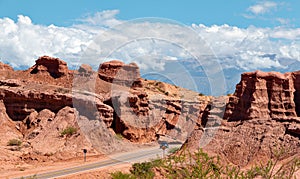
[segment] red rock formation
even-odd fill
[[[98,72],[99,76],[99,78],[105,81],[116,84],[129,87],[140,87],[142,86],[142,82],[140,76],[139,68],[135,63],[131,63],[127,65],[120,61],[114,60],[115,61],[106,62],[100,65]]]
[[[28,86],[19,82],[15,82],[15,80],[0,80],[0,100],[4,100],[3,101],[6,107],[6,111],[10,118],[16,121],[22,121],[30,114],[34,111],[40,111],[44,109],[48,109],[54,112],[56,112],[63,108],[67,106],[72,107],[76,104],[81,115],[85,115],[93,119],[99,117],[103,120],[109,125],[113,120],[113,110],[110,106],[106,105],[101,101],[97,95],[92,96],[74,93],[73,95],[69,89],[57,87],[56,89],[49,89],[45,91],[41,89],[43,85],[39,85],[32,83],[27,84]],[[37,88],[34,90],[27,89],[35,85]],[[95,113],[91,113],[91,111],[95,111]]]
[[[8,65],[1,62],[0,63],[0,79],[12,78],[11,77],[12,73],[14,73],[14,72],[13,68]]]
[[[113,125],[112,127],[116,133],[121,133],[124,137],[133,142],[145,143],[157,140],[160,135],[170,135],[179,140],[184,140],[186,135],[187,135],[191,132],[201,116],[201,110],[205,108],[207,101],[199,102],[201,101],[190,101],[182,99],[166,99],[161,96],[153,96],[149,97],[145,92],[138,90],[134,90],[129,93],[119,91],[118,93],[115,93],[108,103],[114,108],[115,112]]]
[[[43,73],[47,72],[48,73],[54,78],[58,78],[67,75],[69,71],[67,65],[67,63],[63,61],[58,58],[55,58],[47,56],[42,56],[37,60],[35,65],[29,69],[30,73],[35,74],[39,73]]]
[[[88,76],[92,74],[93,74],[93,70],[91,66],[86,64],[82,64],[78,70],[79,73],[83,75]]]
[[[229,102],[227,108],[224,118],[228,120],[246,120],[255,118],[276,119],[286,119],[296,117],[298,116],[299,110],[298,102],[300,86],[299,83],[300,83],[299,72],[288,73],[282,74],[275,72],[265,72],[257,71],[242,74],[241,82],[237,86],[234,95],[229,98]]]
[[[47,109],[45,109],[39,112],[33,111],[24,121],[24,125],[23,129],[24,139],[30,143],[30,147],[34,148],[35,152],[39,152],[43,155],[48,155],[63,159],[64,157],[77,156],[82,154],[81,150],[84,148],[88,149],[89,152],[94,153],[92,146],[92,144],[88,141],[78,125],[79,115],[76,109],[69,107],[65,107],[56,113],[55,113]],[[73,135],[63,135],[61,132],[70,127],[76,129]],[[22,156],[23,160],[29,157],[28,154]],[[66,138],[70,138],[67,141]]]
[[[10,119],[6,112],[6,108],[2,100],[0,100],[0,128],[1,126],[0,135],[0,145],[2,146],[6,146],[8,141],[11,139],[21,138],[22,135],[18,132],[16,128],[16,124]]]
[[[212,100],[213,107],[208,108],[208,112],[201,126],[193,132],[185,143],[185,147],[192,152],[201,148],[208,152],[220,155],[226,161],[241,166],[245,166],[261,162],[265,162],[274,157],[274,153],[280,149],[285,150],[284,157],[290,157],[300,153],[300,127],[299,108],[300,72],[295,72],[282,74],[275,72],[265,72],[257,71],[242,74],[241,82],[236,87],[235,93],[230,97],[225,110],[219,107],[214,105],[219,99],[216,98]],[[211,125],[217,117],[222,125],[220,126]],[[220,115],[214,115],[212,112],[225,111],[224,118]]]
[[[0,63],[0,71],[13,71],[13,68],[10,66],[1,62]]]

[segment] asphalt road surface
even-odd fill
[[[158,147],[153,147],[147,149],[139,150],[120,154],[112,155],[107,159],[101,160],[101,161],[89,164],[73,167],[60,170],[45,172],[47,173],[39,173],[28,176],[24,176],[23,179],[29,178],[34,176],[35,178],[40,179],[56,178],[86,171],[96,169],[127,163],[131,163],[140,162],[146,161],[150,159],[154,159],[159,158],[163,156],[163,150]],[[173,144],[168,146],[170,147],[168,148],[178,147],[182,146],[178,144]],[[15,178],[18,179],[22,179],[20,178]],[[167,150],[166,148],[166,152],[167,154]]]

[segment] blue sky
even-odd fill
[[[300,0],[280,1],[272,1],[236,0],[212,0],[208,1],[194,0],[153,0],[149,1],[133,0],[115,0],[111,1],[107,0],[53,0],[49,1],[33,0],[0,0],[0,17],[7,17],[16,20],[18,15],[25,15],[30,17],[34,23],[47,25],[54,24],[60,26],[69,26],[77,22],[76,20],[97,12],[116,9],[121,12],[116,16],[122,20],[127,20],[144,17],[159,17],[172,19],[188,25],[193,23],[198,24],[204,24],[208,26],[227,24],[244,28],[248,27],[252,25],[259,27],[292,26],[299,27],[300,16],[297,7],[300,7]]]

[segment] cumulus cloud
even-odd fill
[[[95,66],[106,59],[117,58],[126,62],[135,61],[145,70],[150,69],[163,70],[165,64],[169,61],[173,61],[192,58],[215,59],[214,54],[218,57],[220,63],[225,67],[235,67],[246,70],[255,70],[261,68],[285,68],[285,66],[280,64],[280,59],[291,59],[300,61],[299,57],[300,47],[300,29],[296,28],[281,27],[271,28],[259,28],[255,27],[241,28],[228,25],[220,25],[206,26],[202,24],[187,27],[162,20],[141,20],[131,23],[126,23],[116,18],[118,10],[100,12],[80,20],[74,25],[70,27],[60,27],[53,25],[47,26],[34,24],[29,17],[20,15],[16,22],[8,18],[4,18],[0,19],[0,53],[1,61],[8,62],[15,67],[26,66],[31,66],[38,57],[44,55],[48,55],[62,58],[70,64],[76,64],[80,62],[89,62],[93,61]],[[261,10],[257,7],[253,11],[257,13],[265,13],[269,10]],[[269,9],[276,8],[276,5],[265,5],[265,1],[263,5]],[[270,58],[265,54],[276,54],[275,58]]]
[[[227,66],[230,66],[238,64],[241,69],[248,70],[277,67],[286,68],[277,61],[280,59],[293,59],[299,61],[300,41],[299,29],[295,28],[266,28],[249,27],[244,29],[227,25],[209,27],[199,24],[201,25],[192,25],[206,41],[216,54],[222,61],[220,62]],[[276,57],[272,59],[264,56],[266,54],[276,54]]]
[[[261,1],[263,2],[258,2],[258,3],[254,5],[249,7],[247,10],[252,13],[256,15],[261,15],[269,12],[276,9],[278,7],[278,3],[271,1]]]
[[[30,66],[34,64],[34,62],[39,56],[46,55],[61,57],[67,59],[71,61],[76,59],[78,55],[85,49],[91,39],[90,34],[87,33],[79,29],[62,27],[58,27],[54,25],[46,26],[40,25],[36,25],[32,23],[30,18],[26,16],[19,15],[16,22],[8,18],[4,18],[0,19],[0,51],[1,61],[8,62],[14,67],[26,66]]]

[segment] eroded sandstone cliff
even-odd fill
[[[194,92],[167,84],[149,80],[143,80],[140,76],[139,67],[135,64],[127,65],[119,61],[106,62],[100,66],[98,72],[93,71],[89,65],[81,65],[79,70],[69,70],[67,65],[62,59],[44,56],[39,58],[34,66],[25,71],[15,71],[8,65],[0,64],[0,71],[2,75],[0,81],[0,93],[1,135],[1,147],[7,154],[5,160],[12,157],[14,161],[39,162],[47,160],[58,160],[81,156],[83,148],[89,149],[89,154],[97,155],[130,150],[139,144],[155,142],[162,136],[168,136],[178,141],[184,141],[197,124],[201,123],[203,112],[210,98],[201,96]],[[21,141],[20,146],[7,146],[12,138]],[[64,131],[70,128],[75,131],[71,135],[63,135]],[[122,136],[121,140],[118,136]]]
[[[220,99],[214,98],[218,101],[212,101],[211,108],[208,112],[205,124],[196,129],[188,139],[185,144],[185,148],[193,151],[202,148],[210,153],[218,154],[224,158],[227,162],[235,164],[239,166],[247,166],[255,163],[264,162],[275,156],[277,151],[283,149],[285,152],[281,159],[300,154],[300,135],[299,131],[300,127],[299,108],[299,90],[300,84],[299,71],[283,74],[275,72],[265,72],[257,71],[242,74],[240,83],[236,86],[236,90],[234,94],[228,97],[228,101],[225,106],[218,106],[216,105]],[[213,111],[223,111],[224,117],[222,114],[211,118]],[[219,121],[220,125],[206,125],[211,122]]]

